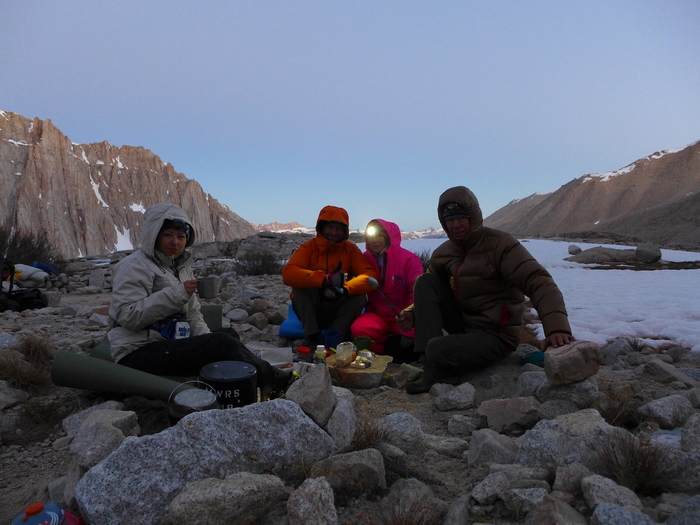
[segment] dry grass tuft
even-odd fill
[[[19,418],[22,423],[15,432],[2,433],[2,443],[6,445],[16,444],[23,445],[32,442],[43,440],[49,437],[59,423],[69,415],[85,407],[78,400],[60,399],[54,396],[40,397],[35,396],[28,399],[20,404]]]
[[[618,390],[606,392],[604,396],[594,402],[592,408],[595,408],[605,420],[608,423],[615,426],[626,428],[630,428],[634,426],[636,421],[636,410],[641,402],[634,399],[633,395],[629,389],[616,389]]]
[[[234,268],[237,273],[244,276],[265,275],[276,275],[281,273],[282,268],[277,255],[265,250],[261,249],[249,252],[243,255],[234,262]]]
[[[657,495],[673,489],[673,484],[683,469],[668,457],[664,448],[652,443],[644,443],[629,432],[620,432],[601,441],[600,446],[597,452],[599,457],[598,466],[599,473],[614,480],[619,484],[643,495]]]
[[[0,358],[0,380],[8,381],[13,388],[36,392],[50,384],[51,354],[48,341],[44,338],[33,336],[26,336],[10,350],[21,353],[23,359],[13,355],[5,355]]]
[[[352,450],[356,451],[374,447],[385,440],[386,434],[384,430],[380,428],[376,420],[370,420],[363,412],[359,412],[358,421],[351,445]]]
[[[24,355],[26,360],[35,368],[49,368],[53,357],[50,348],[49,342],[46,338],[35,336],[25,336],[15,349]]]
[[[435,511],[422,501],[417,499],[412,499],[408,501],[390,502],[386,502],[378,506],[374,516],[369,517],[365,524],[369,525],[429,525],[435,523]]]

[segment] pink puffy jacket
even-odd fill
[[[385,262],[381,270],[375,256],[368,250],[364,251],[364,256],[372,265],[378,275],[379,288],[399,312],[413,303],[413,286],[417,277],[424,272],[420,258],[414,253],[401,247],[401,233],[397,224],[380,219],[374,219],[387,231],[390,241],[389,246],[381,255]],[[368,303],[366,307],[366,313],[373,313],[381,317],[389,331],[379,337],[375,336],[378,352],[387,336],[396,333],[414,337],[414,330],[407,332],[401,332],[395,324],[395,314],[378,291],[373,291],[368,294]],[[361,315],[353,327],[353,336],[364,335],[356,332],[355,328],[364,324]]]

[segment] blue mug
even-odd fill
[[[340,331],[335,330],[326,329],[321,331],[324,337],[324,345],[326,349],[335,349],[341,341]]]

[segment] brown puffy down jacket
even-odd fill
[[[482,214],[477,199],[469,189],[459,186],[448,190],[441,195],[438,206],[438,215],[442,223],[442,211],[449,202],[457,202],[470,213],[470,230],[462,240],[451,239],[439,246],[433,253],[428,271],[449,278],[467,327],[489,330],[496,333],[510,343],[513,348],[517,346],[522,328],[525,296],[530,298],[542,322],[545,336],[555,332],[571,333],[570,327],[562,294],[549,273],[515,238],[504,232],[483,226]]]

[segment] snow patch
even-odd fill
[[[700,270],[659,270],[644,272],[624,270],[591,271],[584,266],[567,260],[569,242],[530,239],[522,241],[533,256],[549,271],[563,294],[573,334],[577,339],[591,341],[601,344],[620,336],[643,340],[646,345],[657,347],[668,343],[688,347],[694,352],[700,352],[700,308],[698,304],[696,291],[700,285]],[[419,254],[424,248],[432,252],[445,239],[423,239],[402,242],[402,247]],[[700,253],[662,249],[662,259],[668,261],[700,261]],[[584,250],[599,245],[587,243],[575,243]],[[539,337],[543,336],[541,324],[529,325],[536,330]],[[636,248],[633,246],[608,245],[603,246],[617,249]],[[364,250],[364,243],[357,246]]]
[[[117,241],[115,244],[115,251],[130,250],[134,249],[133,244],[130,239],[130,230],[128,229],[121,230],[115,226],[115,231],[117,235]]]
[[[144,213],[146,210],[143,204],[134,204],[136,203],[132,204],[129,207],[132,211],[137,212]]]
[[[6,139],[7,142],[17,146],[30,146],[32,145],[28,143],[23,141],[17,141],[10,139]]]
[[[597,174],[590,174],[585,177],[582,182],[587,182],[595,179],[596,177],[601,182],[606,182],[613,178],[623,174],[629,173],[636,167],[636,163],[633,163],[619,170]]]
[[[92,187],[96,197],[99,203],[105,208],[109,209],[108,205],[101,196],[99,189],[99,184],[95,183],[95,182],[92,177],[92,175],[90,175],[90,183]]]

